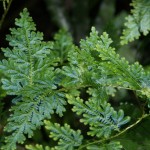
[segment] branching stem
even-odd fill
[[[10,7],[13,0],[10,0],[7,6],[7,7],[4,11],[4,13],[1,18],[0,23],[0,30],[2,27],[2,25],[6,16],[8,12]]]
[[[81,146],[77,149],[80,150],[90,145],[101,143],[103,143],[107,141],[115,138],[121,135],[126,132],[130,129],[137,125],[138,124],[145,118],[149,117],[150,115],[150,114],[143,114],[137,121],[126,128],[117,134],[110,137],[111,138],[99,140],[92,142],[89,143]]]

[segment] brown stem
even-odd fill
[[[7,14],[13,0],[10,0],[8,4],[6,9],[5,9],[0,21],[0,30],[2,27],[2,25]]]

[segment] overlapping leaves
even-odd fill
[[[83,136],[82,137],[81,132],[80,130],[74,131],[73,128],[72,130],[68,124],[65,124],[65,125],[61,127],[60,124],[56,123],[54,124],[48,121],[45,121],[46,128],[49,130],[50,130],[50,137],[54,139],[55,140],[59,140],[58,144],[59,145],[54,148],[57,150],[64,150],[69,149],[67,150],[72,150],[81,145],[82,144]]]
[[[21,14],[20,13],[21,18],[17,19],[15,23],[18,28],[11,29],[11,35],[7,35],[7,39],[9,42],[10,48],[3,48],[4,55],[8,59],[3,59],[0,63],[0,68],[3,72],[5,74],[5,78],[2,79],[3,87],[9,95],[14,95],[18,96],[13,100],[14,105],[11,109],[12,113],[4,130],[13,134],[7,137],[6,138],[6,145],[1,148],[3,149],[12,150],[16,149],[16,143],[23,143],[26,138],[26,133],[29,137],[33,137],[33,130],[42,125],[45,118],[50,118],[54,111],[61,116],[65,110],[64,106],[66,103],[63,92],[57,92],[57,80],[55,77],[55,72],[53,67],[55,60],[51,51],[53,44],[52,42],[43,42],[43,34],[39,32],[36,32],[36,28],[34,23],[28,12],[25,8]]]
[[[125,27],[126,27],[123,31],[123,36],[121,38],[121,44],[124,45],[122,44],[127,44],[127,43],[139,38],[141,32],[145,35],[147,35],[149,33],[150,29],[150,1],[148,0],[133,0],[131,4],[132,7],[133,5],[133,9],[131,11],[132,15],[130,15],[127,17],[126,18]]]
[[[106,93],[104,89],[99,89],[100,91],[97,91],[96,89],[95,95],[92,91],[93,95],[91,98],[90,98],[84,103],[83,99],[82,99],[78,97],[76,98],[70,95],[67,95],[67,96],[69,103],[73,105],[73,109],[71,109],[79,115],[83,114],[83,118],[80,121],[87,125],[87,123],[90,127],[90,131],[87,133],[92,136],[103,137],[108,138],[114,130],[119,132],[121,126],[129,122],[130,118],[131,117],[124,117],[124,113],[123,110],[115,111],[107,101],[107,95],[105,95]],[[103,95],[101,100],[99,96],[102,94]],[[97,93],[99,92],[99,94]]]
[[[16,25],[18,28],[11,29],[11,35],[6,36],[10,46],[11,47],[2,49],[6,58],[0,62],[0,68],[5,75],[3,79],[2,78],[3,87],[7,92],[8,95],[14,95],[17,97],[12,100],[14,104],[11,109],[11,115],[5,128],[5,131],[12,134],[6,137],[6,145],[1,148],[3,149],[12,150],[16,149],[16,143],[24,143],[26,136],[31,137],[33,136],[33,130],[42,125],[45,118],[51,118],[51,114],[56,113],[60,116],[63,116],[65,109],[64,105],[66,105],[65,92],[70,92],[67,94],[68,102],[73,105],[73,111],[80,115],[82,114],[82,119],[79,120],[90,127],[90,131],[87,133],[91,136],[95,136],[98,138],[109,138],[113,133],[120,132],[121,127],[125,124],[129,122],[130,118],[124,116],[123,110],[114,111],[114,109],[108,101],[109,95],[114,95],[116,88],[122,88],[136,91],[150,99],[150,82],[149,75],[145,73],[143,67],[137,62],[131,65],[126,60],[125,58],[121,58],[110,45],[112,41],[105,32],[100,37],[97,31],[93,27],[90,36],[80,42],[80,47],[73,46],[71,37],[68,35],[62,35],[66,32],[61,31],[55,37],[55,42],[43,42],[43,37],[42,33],[36,31],[35,25],[27,10],[25,8],[20,19],[16,19]],[[46,128],[50,130],[50,137],[59,141],[55,149],[73,149],[80,146],[83,138],[80,132],[72,130],[69,125],[65,124],[62,128],[58,123],[54,124],[48,121],[45,121]],[[119,149],[123,147],[118,142],[110,143],[100,147],[109,147],[113,145]],[[87,98],[80,98],[80,92],[83,89],[88,92]],[[100,144],[92,146],[96,149]],[[36,147],[40,149],[44,148],[40,146]]]

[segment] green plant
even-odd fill
[[[127,17],[126,18],[127,22],[125,24],[126,28],[123,31],[123,36],[121,38],[121,44],[127,44],[130,40],[130,42],[135,40],[133,39],[138,39],[140,36],[140,32],[141,32],[145,35],[147,35],[149,33],[150,29],[150,10],[149,12],[150,6],[150,1],[148,0],[133,0],[131,4],[131,5],[133,8],[131,11],[132,15],[130,15]]]
[[[12,35],[7,35],[6,39],[9,43],[10,48],[1,48],[6,58],[0,62],[0,69],[4,75],[2,79],[2,88],[7,91],[7,95],[13,95],[12,105],[10,110],[11,114],[4,129],[5,133],[5,141],[0,148],[3,150],[13,150],[17,149],[17,144],[24,144],[27,139],[34,137],[34,131],[42,127],[44,127],[50,131],[50,138],[59,143],[57,144],[53,142],[46,146],[46,144],[28,145],[27,141],[26,149],[33,150],[56,149],[60,150],[85,149],[120,150],[125,146],[119,138],[131,128],[138,124],[145,118],[145,120],[149,118],[150,90],[150,74],[137,62],[130,64],[125,58],[121,58],[111,46],[112,41],[105,31],[100,37],[94,27],[91,28],[90,36],[85,39],[80,41],[80,46],[74,45],[71,36],[64,30],[60,30],[55,36],[54,41],[46,42],[43,41],[43,34],[36,31],[36,27],[32,19],[29,14],[26,8],[20,15],[21,17],[15,21],[16,28],[10,29]],[[136,96],[139,96],[141,100],[141,107],[137,111],[141,116],[134,117],[133,115],[128,116],[124,115],[125,106],[121,110],[119,105],[116,109],[109,100],[109,99],[122,89],[134,91]],[[71,113],[71,118],[68,122],[64,119],[69,116],[69,107],[73,107],[71,110],[77,114]],[[82,131],[79,121],[75,122],[74,119],[80,120],[80,122],[84,124],[86,131]],[[65,120],[60,123],[54,123],[58,116]],[[70,123],[69,122],[74,122],[74,128],[73,130]],[[76,130],[78,127],[80,130]],[[129,111],[129,106],[127,106]]]

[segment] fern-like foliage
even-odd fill
[[[99,57],[101,58],[103,62],[102,62],[100,67],[104,74],[105,78],[105,82],[104,84],[114,87],[131,89],[141,93],[141,94],[146,95],[147,99],[148,98],[150,97],[149,91],[150,89],[149,84],[150,86],[150,81],[142,66],[137,62],[131,65],[129,63],[125,58],[122,58],[116,53],[114,48],[110,47],[111,42],[112,42],[107,33],[103,33],[103,35],[101,35],[97,45],[96,46],[96,51],[100,52],[99,53]],[[101,79],[99,80],[97,80],[100,85],[101,83]]]
[[[121,44],[124,45],[122,44],[127,44],[127,43],[139,38],[141,32],[145,35],[147,35],[149,33],[150,29],[150,1],[148,0],[133,0],[131,4],[131,5],[133,8],[131,11],[132,15],[130,15],[127,17],[126,18],[127,22],[125,23],[125,27],[126,27],[123,31],[123,36],[121,38]]]
[[[103,68],[107,70],[106,74],[110,76],[114,80],[111,80],[109,84],[112,85],[116,83],[116,84],[119,88],[119,85],[125,88],[125,87],[130,88],[135,90],[140,88],[140,80],[142,80],[144,73],[143,68],[137,63],[134,64],[130,66],[127,60],[124,59],[126,58],[120,58],[120,56],[116,53],[114,48],[110,47],[111,42],[112,42],[107,33],[103,33],[103,35],[101,36],[99,41],[97,45],[96,44],[97,49],[96,49],[99,53],[99,57],[105,62],[102,62],[102,70]],[[117,75],[116,76],[116,77],[113,76]]]
[[[60,65],[63,65],[63,63],[65,63],[67,59],[68,50],[69,52],[73,47],[73,41],[71,36],[66,30],[62,29],[63,30],[59,30],[59,32],[55,34],[54,39],[55,40],[54,45],[52,51],[53,49],[54,57],[58,58],[57,57],[59,58],[59,60]]]
[[[73,128],[72,130],[68,124],[63,125],[65,126],[60,126],[60,124],[56,123],[54,123],[54,124],[49,121],[46,120],[44,121],[46,129],[49,130],[50,130],[50,135],[49,135],[53,140],[58,141],[58,146],[52,147],[47,146],[45,147],[41,145],[37,144],[35,146],[31,145],[26,145],[27,150],[72,150],[76,149],[82,144],[83,136],[82,137],[81,132],[80,130],[74,131]]]
[[[52,150],[54,149],[47,146],[43,147],[42,145],[36,144],[35,146],[31,145],[26,145],[26,149],[29,150]]]
[[[59,140],[58,142],[58,146],[55,147],[56,150],[71,150],[75,149],[75,148],[80,146],[82,144],[83,136],[82,137],[81,132],[80,130],[74,131],[73,128],[72,130],[68,124],[65,124],[65,125],[61,127],[59,124],[55,123],[54,124],[49,121],[45,121],[46,129],[50,130],[50,137],[54,139],[52,140]]]
[[[87,147],[88,150],[122,150],[123,147],[122,146],[120,143],[121,142],[113,141],[111,142],[106,144],[100,145],[94,145],[94,144]]]
[[[124,115],[124,111],[120,109],[116,111],[108,100],[110,95],[115,95],[116,90],[120,88],[132,90],[137,92],[139,96],[143,96],[148,99],[149,105],[150,93],[150,82],[149,73],[146,73],[143,68],[138,62],[131,64],[124,58],[121,58],[110,45],[113,42],[105,31],[100,37],[94,27],[93,27],[89,37],[80,41],[80,47],[73,45],[71,36],[67,32],[62,30],[54,36],[54,42],[44,42],[42,33],[36,31],[36,27],[32,19],[29,14],[26,8],[20,15],[21,17],[15,20],[16,28],[11,29],[11,35],[7,35],[6,39],[9,43],[9,47],[2,49],[6,58],[0,62],[0,70],[3,72],[4,76],[2,80],[2,88],[6,91],[8,95],[12,95],[16,97],[12,100],[11,114],[5,127],[6,134],[5,145],[2,146],[2,150],[13,150],[17,149],[17,143],[23,144],[28,136],[30,139],[33,135],[33,131],[44,125],[50,132],[50,137],[54,140],[58,140],[58,145],[54,147],[38,145],[33,146],[31,145],[26,146],[27,149],[43,150],[56,149],[60,150],[87,149],[99,149],[118,150],[122,148],[121,144],[117,141],[108,141],[117,135],[118,136],[128,129],[122,131],[124,125],[130,121],[130,117]],[[73,111],[80,117],[80,121],[90,128],[87,134],[99,140],[89,144],[82,144],[83,142],[87,143],[87,140],[83,141],[83,136],[81,135],[81,131],[71,129],[69,125],[60,126],[59,124],[48,121],[42,122],[46,119],[50,119],[52,114],[55,113],[61,117],[66,110],[65,106],[67,102],[73,106]],[[86,95],[82,97],[82,90],[85,91]]]
[[[130,65],[128,61],[124,58],[121,58],[110,45],[112,41],[105,32],[100,36],[98,34],[94,27],[93,27],[89,37],[86,38],[86,40],[81,40],[80,44],[81,50],[80,52],[79,48],[75,48],[71,51],[68,54],[68,59],[70,63],[70,66],[64,66],[63,68],[63,72],[62,72],[66,77],[66,78],[63,83],[66,86],[78,86],[76,87],[85,86],[90,86],[94,87],[101,86],[106,87],[107,91],[107,94],[114,95],[115,89],[116,88],[123,88],[137,91],[139,93],[146,96],[148,98],[150,97],[149,92],[150,88],[149,87],[150,83],[149,76],[145,72],[142,66],[137,62],[134,62],[136,63]]]
[[[15,23],[18,28],[11,29],[11,35],[7,35],[7,39],[9,42],[10,48],[4,48],[2,49],[7,59],[2,60],[0,63],[0,68],[5,74],[5,78],[2,79],[3,87],[7,92],[8,95],[14,95],[18,96],[13,100],[14,105],[10,110],[12,113],[4,130],[13,134],[7,137],[6,138],[6,145],[2,149],[12,150],[16,148],[16,143],[22,143],[26,140],[25,133],[28,137],[32,137],[34,130],[39,127],[43,124],[43,119],[50,118],[54,111],[61,116],[65,110],[64,106],[66,103],[64,99],[64,94],[53,89],[57,89],[56,83],[55,72],[53,66],[56,60],[51,53],[51,50],[53,46],[53,42],[43,42],[43,34],[39,32],[36,32],[36,28],[34,23],[28,12],[25,8],[21,14],[21,18],[17,19]]]
[[[80,121],[84,123],[86,126],[87,124],[90,126],[90,130],[88,133],[88,135],[100,137],[104,137],[106,138],[110,137],[111,133],[111,132],[115,131],[119,132],[121,126],[129,122],[130,118],[131,117],[124,117],[124,113],[123,110],[119,110],[118,112],[113,109],[107,101],[107,100],[103,99],[108,97],[107,96],[103,94],[106,93],[103,89],[96,90],[92,89],[92,91],[90,88],[89,93],[90,95],[92,92],[92,97],[87,101],[84,103],[83,99],[79,98],[80,97],[75,98],[69,95],[67,97],[70,104],[73,104],[73,109],[71,109],[79,115],[83,114],[83,119],[80,119]],[[102,97],[99,95],[103,95]]]

